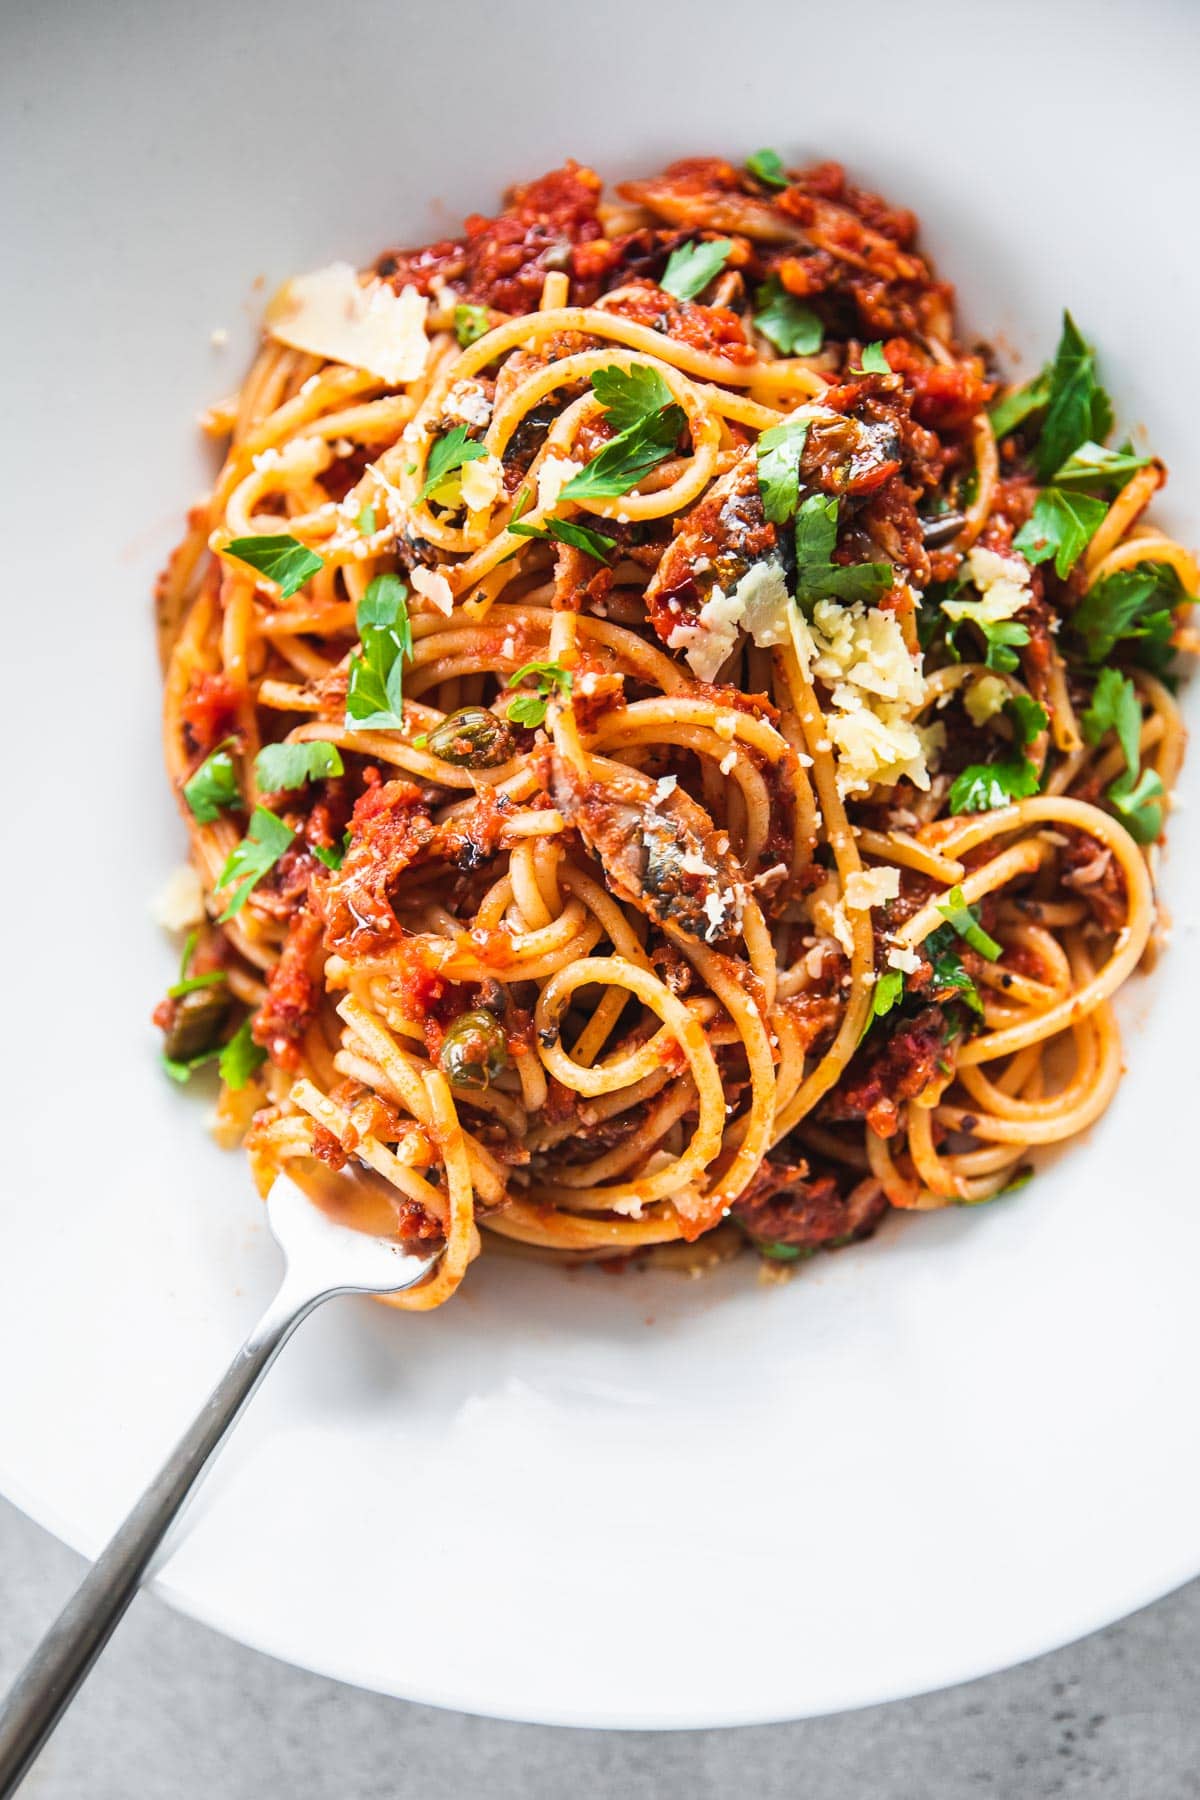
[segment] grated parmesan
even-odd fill
[[[206,917],[202,884],[198,875],[192,865],[181,865],[173,871],[151,903],[151,913],[156,922],[168,931],[184,931],[203,922]]]
[[[825,720],[827,737],[818,748],[831,747],[836,754],[838,791],[843,795],[867,792],[876,783],[891,785],[906,777],[923,790],[929,787],[925,745],[915,719],[926,693],[921,657],[910,652],[895,614],[857,602],[845,607],[832,600],[817,600],[810,622],[797,612],[792,617],[793,642],[806,675],[819,678],[830,691]]]
[[[483,510],[493,505],[501,492],[502,484],[502,465],[498,459],[491,455],[466,463],[461,470],[461,491],[464,503],[470,511]]]
[[[557,503],[563,488],[574,476],[582,471],[584,464],[574,459],[551,453],[540,466],[537,477],[539,510],[543,512],[552,510]]]
[[[429,300],[409,284],[398,296],[387,283],[377,280],[361,281],[354,268],[343,262],[286,281],[268,304],[264,321],[268,334],[291,347],[374,374],[392,386],[415,380],[425,372],[430,347],[425,328]]]
[[[845,884],[845,904],[850,910],[865,911],[897,897],[900,890],[900,871],[891,865],[883,865],[867,870],[857,870],[848,875]]]
[[[444,615],[449,616],[453,609],[453,593],[447,578],[440,572],[418,565],[413,569],[411,577],[413,589],[425,598]]]
[[[915,950],[900,946],[894,946],[888,949],[886,960],[889,968],[908,974],[915,973],[921,964],[921,957]]]

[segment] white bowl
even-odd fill
[[[287,273],[429,236],[570,153],[617,176],[700,150],[841,156],[858,178],[917,208],[969,324],[1035,363],[1051,349],[1064,302],[1098,343],[1124,422],[1143,426],[1174,472],[1161,517],[1197,537],[1200,260],[1193,223],[1198,13],[1182,4],[1037,5],[684,5],[358,7],[288,4],[26,9],[6,29],[3,165],[13,190],[5,252],[5,474],[4,1067],[6,1200],[0,1220],[0,1488],[78,1547],[98,1549],[269,1293],[277,1264],[243,1161],[211,1146],[201,1104],[161,1079],[148,1013],[173,963],[146,909],[184,841],[159,766],[150,582],[207,470],[194,415],[239,379],[264,291]],[[398,1695],[509,1717],[586,1725],[692,1727],[819,1713],[950,1683],[1043,1650],[1147,1601],[1200,1570],[1195,1030],[1200,868],[1196,757],[1164,870],[1176,939],[1163,967],[1125,996],[1129,1074],[1104,1124],[1022,1193],[990,1207],[892,1223],[869,1245],[816,1261],[786,1288],[760,1288],[747,1261],[710,1280],[562,1273],[485,1258],[444,1313],[424,1319],[343,1303],[307,1325],[240,1430],[159,1585],[174,1603],[279,1657]]]

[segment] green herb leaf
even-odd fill
[[[347,727],[402,729],[402,675],[404,659],[412,657],[412,633],[407,608],[407,586],[393,573],[374,577],[358,606],[356,618],[362,649],[350,658],[345,720]]]
[[[1081,336],[1069,312],[1064,312],[1062,334],[1051,369],[1048,401],[1034,457],[1035,468],[1040,480],[1046,482],[1085,442],[1102,440],[1112,427],[1113,417],[1110,400],[1097,381],[1094,353]]]
[[[242,800],[235,768],[227,747],[231,739],[215,748],[184,785],[183,794],[194,817],[201,823],[211,823],[219,817],[221,810],[237,808]]]
[[[515,535],[547,541],[556,541],[573,546],[602,563],[606,563],[609,555],[616,546],[616,540],[582,525],[552,516],[542,526],[510,521],[507,529]]]
[[[1057,488],[1078,488],[1097,489],[1111,497],[1121,490],[1133,474],[1150,463],[1151,457],[1137,455],[1129,442],[1118,450],[1108,449],[1091,440],[1078,447],[1052,478]]]
[[[1089,707],[1082,713],[1080,721],[1087,743],[1096,745],[1110,729],[1114,732],[1122,749],[1127,769],[1136,780],[1140,767],[1140,741],[1142,726],[1142,707],[1133,681],[1113,667],[1106,667],[1100,673]]]
[[[1161,834],[1163,824],[1165,791],[1161,778],[1155,771],[1146,769],[1136,779],[1130,770],[1109,785],[1107,796],[1130,833],[1139,844],[1152,844]]]
[[[809,427],[809,419],[792,417],[764,432],[757,441],[757,476],[766,518],[773,523],[782,524],[793,515],[798,505],[800,462]]]
[[[1003,710],[1012,724],[1018,747],[1024,748],[1047,729],[1049,721],[1047,711],[1029,696],[1024,694],[1016,694],[1005,701]]]
[[[533,661],[523,666],[512,675],[506,685],[513,689],[530,675],[536,679],[537,690],[521,692],[508,704],[507,715],[510,722],[534,728],[544,723],[550,697],[556,694],[569,695],[573,686],[573,674],[554,661]]]
[[[369,506],[364,506],[357,515],[355,521],[355,527],[362,536],[370,536],[374,534],[377,528],[377,517],[376,508]]]
[[[271,793],[298,789],[308,781],[338,776],[345,772],[341,754],[334,745],[324,741],[288,742],[265,745],[256,757],[255,774],[259,789]]]
[[[161,1060],[164,1070],[172,1080],[182,1085],[189,1081],[193,1072],[200,1067],[218,1058],[221,1050],[215,1047],[186,1060],[173,1059],[163,1054]]]
[[[1040,785],[1037,768],[1027,757],[984,764],[969,765],[957,777],[950,788],[949,803],[951,814],[976,813],[1005,807],[1015,800],[1037,794]]]
[[[1002,397],[988,412],[993,432],[997,440],[1004,438],[1033,415],[1045,409],[1050,396],[1050,370],[1045,368],[1029,382]]]
[[[833,565],[830,559],[836,544],[839,501],[835,498],[812,493],[801,503],[797,515],[795,531],[796,559],[796,600],[804,608],[819,598],[835,598],[847,603],[858,601],[868,604],[893,586],[894,572],[891,564]]]
[[[975,982],[962,963],[957,947],[957,937],[951,925],[945,925],[930,934],[921,946],[921,954],[931,962],[932,975],[928,991],[931,998],[937,999],[960,998],[973,1012],[982,1018],[983,1004]]]
[[[818,315],[785,290],[778,278],[774,276],[757,288],[754,326],[785,356],[808,356],[820,351],[824,336],[824,327]]]
[[[167,989],[167,998],[180,998],[188,993],[227,981],[226,972],[221,968],[204,974],[182,978]]]
[[[665,290],[679,300],[691,300],[705,288],[722,269],[733,247],[732,241],[727,238],[707,241],[697,241],[681,245],[671,254],[659,284]]]
[[[745,167],[751,175],[767,186],[782,189],[790,185],[778,152],[768,148],[757,151],[746,159]]]
[[[597,498],[616,498],[628,492],[647,474],[673,452],[677,440],[686,423],[686,415],[679,405],[671,403],[644,417],[612,439],[581,471],[571,477],[561,490],[560,498],[581,501]]]
[[[290,597],[324,566],[323,559],[289,534],[268,534],[234,539],[224,548],[227,554],[245,563],[257,572],[278,585],[283,598]]]
[[[246,836],[236,845],[223,869],[217,885],[220,890],[233,889],[231,897],[218,921],[223,924],[240,912],[251,892],[292,844],[295,835],[285,823],[267,809],[260,806],[254,809]]]
[[[956,885],[950,892],[945,902],[938,905],[937,909],[956,933],[981,955],[991,962],[997,960],[1002,953],[1002,947],[980,926],[978,906],[967,906],[961,885]]]
[[[892,371],[885,354],[882,342],[874,342],[867,345],[864,349],[862,357],[861,370],[851,373],[877,373],[890,374]]]
[[[234,1034],[220,1050],[218,1062],[220,1076],[227,1088],[236,1091],[243,1089],[255,1071],[266,1059],[266,1052],[252,1037],[251,1018],[247,1016]]]
[[[1136,659],[1145,666],[1160,671],[1170,662],[1173,610],[1187,595],[1176,573],[1168,564],[1143,562],[1128,570],[1119,571],[1093,583],[1070,618],[1071,630],[1082,639],[1087,662],[1097,665],[1108,661],[1118,641],[1142,640]]]
[[[485,306],[460,303],[455,306],[453,319],[455,334],[459,345],[464,348],[468,347],[488,332],[490,328],[490,310]]]
[[[618,433],[626,432],[672,404],[672,394],[660,372],[648,363],[635,363],[627,370],[615,365],[602,368],[593,372],[590,378],[592,389],[614,431]]]
[[[420,494],[421,501],[430,498],[447,478],[467,464],[488,455],[486,446],[480,441],[469,438],[466,425],[458,425],[436,440],[431,448],[426,467],[426,479]]]
[[[872,1005],[859,1039],[860,1044],[869,1031],[876,1018],[883,1017],[902,1000],[904,991],[904,979],[902,971],[889,969],[877,977],[872,994]]]
[[[1022,552],[1031,563],[1040,563],[1053,557],[1056,572],[1061,579],[1067,576],[1109,510],[1105,501],[1079,493],[1069,493],[1057,487],[1049,487],[1039,493],[1031,517],[1014,539],[1014,548]]]

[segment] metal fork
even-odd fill
[[[192,1424],[42,1640],[0,1708],[0,1800],[8,1800],[19,1785],[130,1604],[166,1534],[285,1342],[303,1319],[325,1300],[340,1294],[387,1295],[415,1285],[439,1260],[441,1249],[419,1255],[393,1239],[364,1234],[323,1212],[290,1179],[278,1177],[266,1204],[270,1228],[285,1257],[285,1271],[278,1292]]]

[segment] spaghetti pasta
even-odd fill
[[[1155,922],[1153,860],[1185,742],[1167,670],[1199,579],[1192,555],[1144,519],[1166,472],[1154,459],[1104,447],[1111,417],[1089,346],[1067,316],[1056,359],[1026,388],[1004,389],[988,359],[955,343],[948,293],[915,246],[915,222],[825,164],[794,172],[757,157],[751,169],[702,158],[621,188],[621,207],[605,207],[596,176],[574,164],[516,191],[498,219],[472,219],[463,238],[305,277],[271,303],[263,345],[239,396],[210,419],[230,439],[223,468],[159,583],[166,754],[204,895],[176,982],[157,1011],[172,1076],[220,1062],[223,1128],[241,1130],[262,1187],[282,1168],[324,1195],[330,1166],[400,1233],[446,1242],[436,1273],[394,1303],[422,1310],[449,1298],[483,1243],[569,1261],[642,1255],[701,1267],[744,1242],[783,1262],[866,1235],[886,1213],[990,1200],[1027,1171],[1029,1149],[1077,1136],[1112,1100],[1121,1066],[1111,1000],[1148,951]]]

